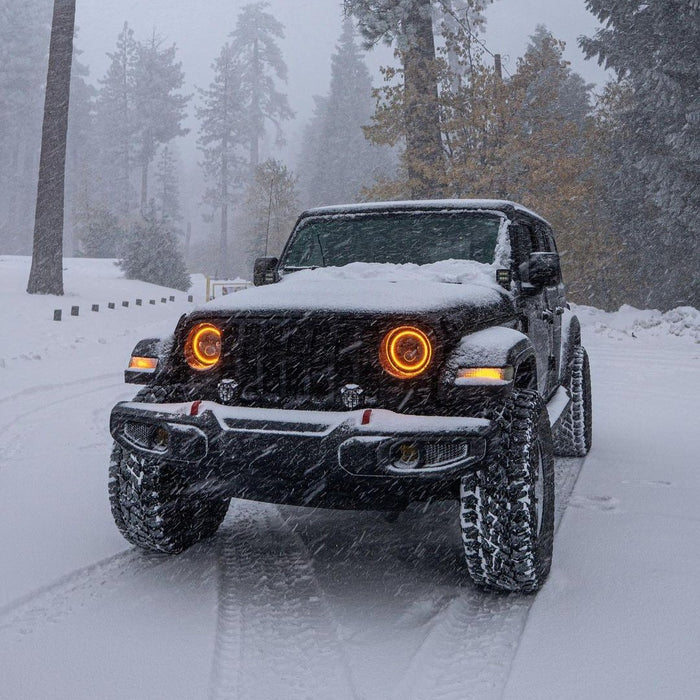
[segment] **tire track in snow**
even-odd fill
[[[11,459],[20,451],[24,449],[25,441],[21,437],[36,430],[36,425],[31,421],[27,425],[27,419],[62,405],[76,401],[82,397],[103,392],[111,392],[121,386],[123,382],[113,382],[67,395],[52,401],[44,401],[21,413],[13,413],[13,418],[8,422],[0,426],[0,436],[4,445],[0,448],[0,458],[4,461]],[[93,410],[92,417],[92,426],[98,433],[103,426],[99,426],[95,417],[100,411]],[[104,379],[104,377],[98,377],[91,380],[84,380],[89,384]],[[107,423],[105,419],[104,428],[104,434],[108,435]],[[12,436],[13,429],[17,429],[16,434]]]
[[[487,700],[501,697],[535,597],[518,594],[497,594],[473,588],[452,599],[436,614],[423,641],[412,657],[401,682],[392,696],[398,700],[464,700],[468,698]],[[555,532],[557,531],[584,461],[582,459],[558,459],[555,472],[557,505],[555,512]]]
[[[79,383],[84,386],[109,378],[113,380],[112,382],[90,389],[83,389],[76,393],[72,393],[67,395],[63,394],[59,399],[47,402],[45,396],[41,396],[41,402],[31,408],[20,413],[13,412],[12,419],[8,422],[0,426],[0,435],[6,432],[13,427],[30,416],[61,404],[73,401],[84,395],[92,394],[109,389],[113,389],[123,385],[123,381],[114,381],[115,377],[113,374],[83,379]],[[43,391],[46,387],[39,387],[21,395],[25,396],[32,396]],[[49,391],[61,390],[67,386],[71,386],[77,383],[70,382],[65,385],[56,385],[47,390]],[[12,400],[17,400],[20,395],[15,395]]]
[[[210,700],[237,698],[244,700],[266,699],[275,697],[304,698],[334,697],[339,699],[356,697],[350,673],[329,606],[316,580],[310,555],[298,536],[292,533],[274,505],[234,502],[219,537],[219,607],[210,688]]]
[[[115,379],[120,373],[111,372],[90,377],[85,377],[67,382],[34,386],[30,387],[5,397],[0,397],[0,404],[8,403],[24,397],[35,395],[43,392],[61,390],[69,387],[106,379]]]
[[[48,585],[40,588],[0,608],[0,632],[14,632],[21,635],[31,634],[39,626],[48,621],[54,623],[61,621],[72,613],[76,607],[83,607],[93,600],[105,596],[116,586],[120,579],[142,573],[161,566],[170,560],[162,555],[145,555],[136,549],[129,549],[65,575]]]

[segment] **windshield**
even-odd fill
[[[313,267],[342,266],[354,262],[393,263],[397,264],[412,263],[423,265],[449,259],[463,259],[486,263],[494,262],[498,234],[502,219],[498,214],[486,212],[405,212],[319,217],[309,217],[301,222],[282,260],[282,267],[286,270]]]

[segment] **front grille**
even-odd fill
[[[305,318],[247,318],[234,321],[232,331],[233,345],[225,356],[224,374],[236,381],[240,398],[244,404],[264,406],[279,406],[289,408],[342,408],[340,401],[340,390],[345,384],[358,383],[364,388],[377,384],[378,370],[376,359],[377,333],[369,323],[359,323],[355,320],[306,317]]]

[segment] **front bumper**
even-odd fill
[[[454,495],[455,479],[485,459],[495,429],[490,421],[482,418],[411,416],[380,409],[328,412],[231,407],[212,402],[157,404],[127,402],[116,405],[111,414],[110,433],[125,449],[172,463],[194,484],[201,483],[219,494],[269,502],[338,507],[373,507],[409,500]]]

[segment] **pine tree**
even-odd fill
[[[134,166],[138,127],[136,116],[135,93],[135,67],[138,55],[138,45],[128,24],[124,23],[123,28],[118,37],[116,51],[107,54],[111,62],[106,74],[100,81],[101,85],[97,102],[96,127],[100,148],[100,164],[102,193],[101,200],[108,209],[118,213],[122,219],[126,220],[134,208],[134,191],[130,180]]]
[[[145,217],[134,223],[124,245],[123,254],[119,264],[128,279],[135,279],[185,291],[190,288],[191,283],[176,236],[166,222],[160,221],[152,205]]]
[[[399,70],[384,70],[386,81],[399,80],[399,85],[391,85],[382,93],[378,110],[378,128],[367,132],[378,142],[392,145],[400,137],[405,143],[403,162],[408,194],[415,198],[440,196],[445,193],[446,177],[441,129],[438,85],[440,80],[440,62],[436,60],[434,18],[446,18],[451,22],[471,22],[473,32],[476,25],[483,20],[479,12],[492,0],[345,0],[346,11],[356,17],[368,47],[380,41],[390,44],[395,41],[396,54],[402,64]],[[398,128],[387,130],[387,123],[392,121]],[[400,113],[392,120],[387,111]]]
[[[188,132],[182,125],[189,97],[180,93],[184,80],[181,64],[176,61],[176,46],[162,48],[162,42],[154,33],[146,44],[137,41],[126,22],[117,40],[116,51],[107,55],[112,59],[107,73],[103,79],[97,102],[96,125],[100,146],[102,205],[109,210],[118,212],[122,221],[127,222],[137,208],[133,177],[137,167],[140,174],[139,191],[139,209],[146,210],[149,199],[149,169],[159,147]]]
[[[97,206],[86,210],[80,220],[77,230],[81,252],[84,256],[94,258],[115,258],[120,255],[124,244],[125,235],[116,216],[104,208]]]
[[[41,135],[46,61],[51,26],[52,0],[0,0],[0,250],[6,253],[27,254],[31,248],[31,242]]]
[[[99,150],[95,133],[95,102],[97,90],[87,82],[90,70],[77,59],[81,52],[74,48],[74,57],[71,75],[71,96],[69,110],[67,141],[66,186],[66,239],[63,249],[74,255],[79,253],[81,229],[90,219],[90,210],[96,205],[98,188],[96,186],[99,176]]]
[[[190,97],[179,93],[184,83],[184,75],[180,63],[175,61],[176,49],[174,45],[162,49],[162,41],[154,32],[148,43],[138,43],[133,77],[134,91],[134,112],[138,140],[137,161],[141,170],[141,210],[145,210],[148,200],[148,181],[149,167],[155,156],[159,146],[166,144],[177,137],[186,135],[189,130],[182,127],[182,122],[185,117],[185,108]]]
[[[294,117],[285,95],[277,89],[277,83],[287,81],[287,68],[276,40],[284,37],[283,25],[264,9],[270,6],[266,1],[245,5],[239,14],[235,28],[231,35],[231,50],[240,68],[240,90],[247,128],[246,135],[249,147],[249,163],[252,172],[258,166],[260,142],[265,133],[265,122],[272,122],[276,129],[278,142],[282,141],[281,122]]]
[[[66,146],[75,17],[75,0],[54,0],[46,90],[33,245],[32,261],[27,290],[31,294],[63,294],[63,278],[62,271],[63,251],[64,195]]]
[[[296,189],[296,178],[285,165],[275,159],[269,159],[259,165],[247,190],[244,208],[245,224],[245,234],[242,246],[242,264],[239,268],[239,274],[250,274],[255,258],[265,256],[279,256],[298,216],[298,197]]]
[[[354,26],[346,18],[340,40],[332,59],[330,91],[327,98],[317,98],[315,114],[306,130],[300,168],[306,205],[334,204],[356,201],[363,188],[369,187],[376,179],[388,176],[394,163],[388,148],[372,144],[364,135],[362,128],[369,123],[373,108],[372,87],[371,78],[355,40]]]
[[[179,225],[182,220],[180,209],[179,188],[177,162],[172,149],[167,145],[161,149],[155,174],[157,185],[155,195],[156,212],[162,222],[168,221],[175,225]]]
[[[700,169],[700,123],[698,101],[700,90],[700,5],[697,1],[645,2],[638,0],[612,3],[599,0],[587,0],[586,6],[606,25],[591,38],[582,39],[580,43],[588,57],[594,56],[624,79],[629,92],[621,116],[625,121],[628,149],[634,156],[634,167],[639,173],[635,180],[644,183],[646,192],[658,208],[657,231],[645,240],[636,242],[645,248],[650,301],[664,307],[690,303],[697,306],[700,295],[700,282],[697,273],[700,232],[700,189],[697,182]]]
[[[206,90],[199,89],[202,104],[194,109],[200,124],[198,146],[203,156],[202,166],[208,186],[204,199],[207,204],[220,213],[219,241],[219,260],[222,270],[230,267],[228,240],[229,230],[229,206],[234,200],[235,192],[240,188],[244,161],[237,149],[246,142],[247,128],[241,89],[241,68],[234,56],[231,46],[227,43],[222,49],[213,66],[214,80]]]

